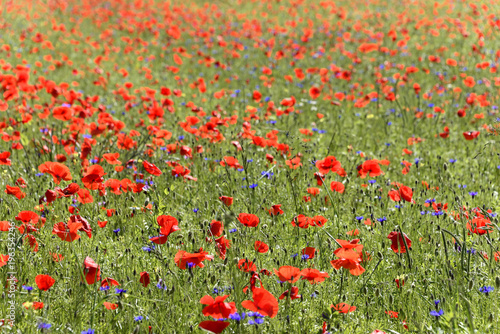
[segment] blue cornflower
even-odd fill
[[[430,312],[430,315],[437,317],[438,317],[444,314],[444,313],[443,309],[438,310],[440,311],[436,311],[434,310]]]
[[[364,217],[362,216],[358,216],[354,218],[359,221],[360,221],[364,219]]]
[[[196,266],[196,264],[192,262],[188,262],[187,265],[189,269],[190,267],[190,269]]]
[[[117,235],[118,235],[118,231],[119,233],[121,229],[119,228],[112,231]]]
[[[458,160],[454,159],[449,159],[449,160],[450,163],[454,163]]]
[[[33,287],[29,286],[27,286],[23,285],[22,287],[24,290],[31,291],[33,290]]]
[[[368,183],[373,184],[377,182],[376,180],[369,180]]]
[[[305,261],[308,259],[309,259],[309,255],[307,254],[305,254],[301,256],[301,259]]]
[[[242,312],[241,315],[238,313],[231,314],[229,317],[229,319],[234,320],[238,322],[244,320],[246,315],[245,312]]]
[[[116,294],[120,294],[128,292],[126,291],[128,290],[117,288],[115,288],[115,290]]]
[[[385,216],[381,218],[377,218],[377,221],[381,223],[387,220],[387,219]]]
[[[486,294],[487,295],[495,289],[491,286],[484,286],[479,289],[479,291]]]
[[[294,258],[298,256],[298,253],[294,253],[296,254],[292,254],[291,257]]]
[[[473,199],[476,195],[477,197],[478,192],[469,192],[469,195],[473,196],[472,197]]]
[[[109,284],[108,286],[102,287],[100,287],[100,291],[106,291],[110,289],[110,288]]]
[[[143,316],[136,316],[135,318],[134,316],[134,321],[138,322],[139,321],[143,320]]]
[[[437,308],[440,302],[440,300],[435,300],[434,303],[435,303],[435,307]]]
[[[52,325],[48,323],[42,323],[44,322],[38,324],[38,326],[39,329],[47,329],[51,328]]]
[[[248,187],[252,189],[253,189],[257,187],[259,185],[257,184],[252,184]]]
[[[192,212],[196,213],[200,210],[197,208],[196,208],[192,210],[194,211]]]
[[[235,227],[234,229],[230,229],[229,232],[229,233],[233,233],[237,231],[237,230]]]
[[[90,329],[86,330],[85,330],[80,333],[82,334],[95,334],[95,330],[93,329],[88,328]]]

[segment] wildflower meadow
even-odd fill
[[[499,213],[500,150],[498,134],[500,127],[500,5],[499,1],[425,0],[230,0],[212,1],[184,0],[1,0],[0,7],[0,333],[367,333],[500,333],[500,236]]]

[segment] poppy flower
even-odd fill
[[[0,165],[4,165],[11,166],[11,160],[9,158],[11,154],[11,153],[7,151],[8,152],[4,152],[0,153]]]
[[[143,162],[143,166],[146,171],[150,174],[155,176],[159,176],[162,175],[162,171],[156,166],[155,165],[150,163],[145,160]]]
[[[341,167],[341,163],[339,161],[338,162],[334,156],[329,156],[325,158],[326,159],[316,161],[315,165],[318,168],[320,173],[325,175],[329,173],[331,171],[335,173],[335,172],[339,171]]]
[[[322,272],[316,269],[310,268],[306,268],[301,271],[300,274],[302,276],[302,280],[307,280],[312,284],[324,282],[325,278],[329,278],[329,274],[325,272]]]
[[[225,167],[226,165],[229,167],[237,169],[242,168],[242,166],[241,166],[236,158],[229,156],[224,156],[222,161],[220,163],[221,166]]]
[[[337,192],[341,194],[344,193],[345,187],[343,183],[341,182],[333,181],[332,183],[331,181],[330,188],[331,190]]]
[[[268,252],[269,248],[269,246],[263,242],[261,241],[255,241],[254,246],[255,250],[260,253],[264,253]]]
[[[357,252],[350,250],[349,251],[341,250],[335,255],[340,258],[330,262],[333,267],[337,270],[344,268],[348,270],[352,275],[357,276],[361,275],[365,270],[361,265],[361,256]]]
[[[338,239],[335,240],[341,245],[341,248],[335,250],[333,254],[337,255],[341,252],[346,251],[353,251],[359,254],[361,254],[362,248],[363,250],[363,245],[357,243],[361,240],[359,239],[354,239],[349,241]]]
[[[307,256],[308,261],[309,260],[314,258],[315,257],[316,249],[313,247],[304,247],[306,248],[302,249],[301,253],[303,256]]]
[[[20,188],[18,187],[13,187],[9,185],[6,185],[6,188],[5,193],[9,195],[13,195],[14,196],[19,200],[25,197],[26,195],[26,193],[22,192]]]
[[[70,223],[66,224],[63,222],[58,222],[60,223],[55,224],[53,228],[52,233],[55,234],[63,241],[71,242],[79,239],[80,237],[77,232],[82,227],[82,223],[76,222],[68,222]]]
[[[278,300],[273,296],[270,292],[263,288],[255,288],[252,290],[253,296],[253,301],[249,300],[244,300],[241,304],[243,307],[253,312],[258,312],[263,315],[273,318],[277,315],[279,308]]]
[[[260,220],[259,219],[256,215],[252,214],[244,213],[240,213],[238,217],[239,222],[248,227],[257,227],[259,223]]]
[[[408,202],[414,203],[413,202],[415,201],[412,200],[413,192],[411,188],[406,186],[402,186],[399,188],[399,192],[402,199]]]
[[[202,262],[206,260],[211,261],[214,257],[208,254],[208,252],[204,252],[202,248],[196,253],[189,253],[183,250],[179,250],[175,256],[174,260],[176,264],[179,268],[184,270],[188,267],[198,267],[202,268],[205,266]]]
[[[282,215],[284,214],[283,210],[281,208],[281,204],[275,204],[277,205],[273,205],[269,210],[269,214],[273,216]]]
[[[160,227],[160,236],[150,238],[150,242],[151,241],[157,244],[162,244],[166,243],[170,234],[176,231],[179,231],[180,229],[178,226],[178,222],[176,218],[171,216],[164,215],[160,215],[157,219],[157,222]]]
[[[248,272],[257,271],[257,268],[255,264],[247,259],[240,259],[238,263],[238,267],[241,271]]]
[[[463,132],[463,136],[464,136],[466,140],[472,140],[478,137],[480,133],[479,131],[466,131],[468,132]]]
[[[101,287],[120,286],[120,284],[115,280],[113,278],[107,277],[108,278],[104,278],[101,282]]]
[[[52,175],[53,179],[56,184],[60,184],[60,180],[68,181],[72,180],[72,177],[69,168],[63,164],[62,164],[58,162],[46,162],[38,166],[38,170],[42,173],[46,173]]]
[[[343,313],[345,314],[353,312],[356,310],[356,307],[345,303],[340,303],[336,305],[331,305],[329,306],[339,313]]]
[[[89,285],[93,284],[98,280],[100,280],[100,266],[97,265],[94,261],[94,260],[87,256],[84,261],[83,266],[83,272],[85,276],[86,281]]]
[[[228,318],[232,314],[236,313],[237,311],[235,304],[235,302],[224,302],[230,295],[218,296],[214,299],[211,295],[206,295],[200,299],[200,303],[207,306],[202,310],[203,316],[210,316],[216,319]]]
[[[208,332],[211,333],[217,334],[222,333],[222,331],[230,325],[230,322],[220,321],[202,321],[198,326],[199,328]]]
[[[278,277],[281,282],[286,282],[293,283],[299,280],[301,276],[301,270],[298,268],[291,266],[281,266],[278,270],[274,269],[274,272]]]
[[[148,272],[141,272],[140,274],[140,278],[139,282],[145,287],[147,287],[150,283],[150,276]]]
[[[472,233],[479,235],[483,235],[492,232],[491,227],[492,229],[492,224],[490,220],[486,218],[480,217],[476,217],[471,220],[467,222],[466,226],[468,230]]]
[[[224,196],[220,196],[222,197],[219,197],[219,200],[225,204],[227,206],[231,206],[233,203],[233,197]]]
[[[118,159],[120,155],[119,153],[107,153],[102,155],[105,161],[109,164],[114,165],[119,164],[117,165],[121,164],[121,160],[120,162]]]
[[[357,167],[358,172],[358,176],[362,178],[365,178],[366,176],[375,177],[383,174],[379,164],[380,163],[379,161],[374,159],[375,160],[368,160],[364,161],[361,165]]]
[[[103,167],[99,165],[91,165],[87,170],[82,179],[82,182],[87,189],[94,190],[98,190],[102,182],[104,181],[103,176],[107,174],[106,172],[105,174]]]
[[[328,219],[322,216],[318,215],[319,216],[314,216],[312,219],[312,226],[323,227],[324,225],[328,220]]]
[[[290,294],[290,290],[286,290],[283,294],[280,295],[279,299],[281,300],[285,299],[289,294],[292,301],[293,300],[300,298],[301,298],[301,295],[298,295],[299,288],[294,286],[291,288],[291,292]]]
[[[10,256],[8,255],[4,255],[0,254],[0,267],[1,267],[5,266],[8,262]]]
[[[46,291],[52,287],[55,282],[55,279],[48,275],[37,275],[35,278],[35,283],[36,283],[39,290]]]
[[[409,250],[411,246],[411,241],[403,232],[403,235],[400,232],[396,232],[394,231],[389,234],[387,238],[391,240],[392,241],[391,248],[395,253],[406,253],[405,241],[408,248]],[[403,241],[403,236],[404,236],[405,239]]]
[[[224,227],[223,222],[212,220],[212,221],[209,226],[209,234],[213,236],[213,237],[217,237],[221,236],[224,230]]]
[[[103,302],[104,307],[109,310],[113,310],[117,309],[119,305],[114,303],[107,302]]]
[[[221,238],[215,239],[216,245],[216,249],[218,254],[221,259],[225,259],[226,257],[226,253],[228,248],[229,249],[231,245],[231,241],[225,238],[225,236],[223,236],[219,237]]]

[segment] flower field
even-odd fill
[[[8,333],[368,333],[500,333],[500,236],[499,213],[500,150],[498,135],[500,127],[500,5],[497,1],[289,0],[160,1],[156,0],[5,0],[0,2],[0,213],[0,331]]]

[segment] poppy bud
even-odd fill
[[[473,280],[470,280],[468,286],[470,291],[471,289],[472,291],[474,284]]]
[[[394,297],[391,295],[389,295],[389,304],[393,304],[394,300]]]
[[[500,277],[496,277],[495,282],[497,289],[500,289]]]
[[[488,319],[490,323],[493,323],[493,315],[494,314],[490,313]]]
[[[444,163],[443,166],[444,170],[447,171],[447,167],[448,167],[446,163]]]
[[[378,297],[380,296],[380,292],[379,288],[376,288],[375,291],[375,296]]]

